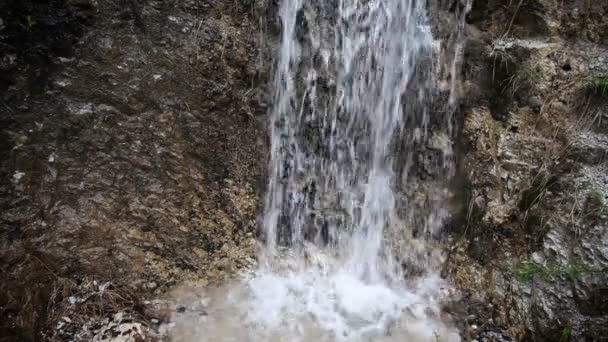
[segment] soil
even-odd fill
[[[189,280],[219,281],[253,262],[257,216],[267,162],[266,126],[264,96],[269,64],[261,62],[263,55],[257,51],[260,30],[251,5],[232,1],[29,1],[15,0],[1,4],[0,54],[2,66],[0,117],[2,123],[0,207],[0,265],[3,276],[0,282],[0,336],[2,341],[71,339],[70,328],[91,319],[100,321],[122,311],[142,319],[148,316],[143,300]],[[97,299],[74,305],[74,298],[84,299],[89,291]],[[64,328],[55,329],[61,321]]]

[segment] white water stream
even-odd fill
[[[441,202],[448,195],[444,184],[436,181],[425,187],[431,206],[423,213],[416,212],[412,195],[406,195],[420,164],[420,146],[435,146],[440,159],[429,167],[446,179],[453,172],[450,117],[435,118],[431,108],[439,81],[436,55],[441,49],[432,36],[427,12],[432,7],[423,0],[283,0],[280,10],[283,31],[274,81],[274,103],[271,127],[271,164],[264,215],[264,241],[259,253],[259,267],[234,286],[205,296],[202,303],[209,314],[178,322],[174,341],[461,341],[458,333],[447,325],[441,314],[440,306],[446,295],[445,285],[438,275],[439,256],[430,238],[441,226],[445,213]]]

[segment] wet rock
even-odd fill
[[[528,104],[533,111],[538,114],[541,110],[543,105],[541,98],[537,96],[533,96],[528,99]]]
[[[68,0],[67,3],[72,8],[76,15],[84,19],[90,18],[94,16],[98,5],[97,0]]]
[[[499,332],[490,331],[487,331],[480,333],[476,340],[480,342],[512,342],[513,340],[512,338],[503,334]]]

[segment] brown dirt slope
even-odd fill
[[[256,62],[257,23],[251,6],[240,1],[55,0],[44,3],[16,0],[0,5],[1,106],[0,236],[0,341],[70,339],[46,328],[56,326],[65,305],[88,316],[109,316],[125,308],[134,316],[143,314],[141,298],[189,279],[218,279],[251,261],[260,186],[266,166],[266,143],[262,104],[263,90],[257,87],[267,65]],[[84,289],[92,286],[97,289],[95,299],[82,299]]]

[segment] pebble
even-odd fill
[[[144,286],[148,289],[153,289],[157,288],[158,285],[154,282],[149,282]]]
[[[13,179],[15,183],[18,183],[25,175],[25,173],[24,172],[16,171],[15,172],[13,175]]]

